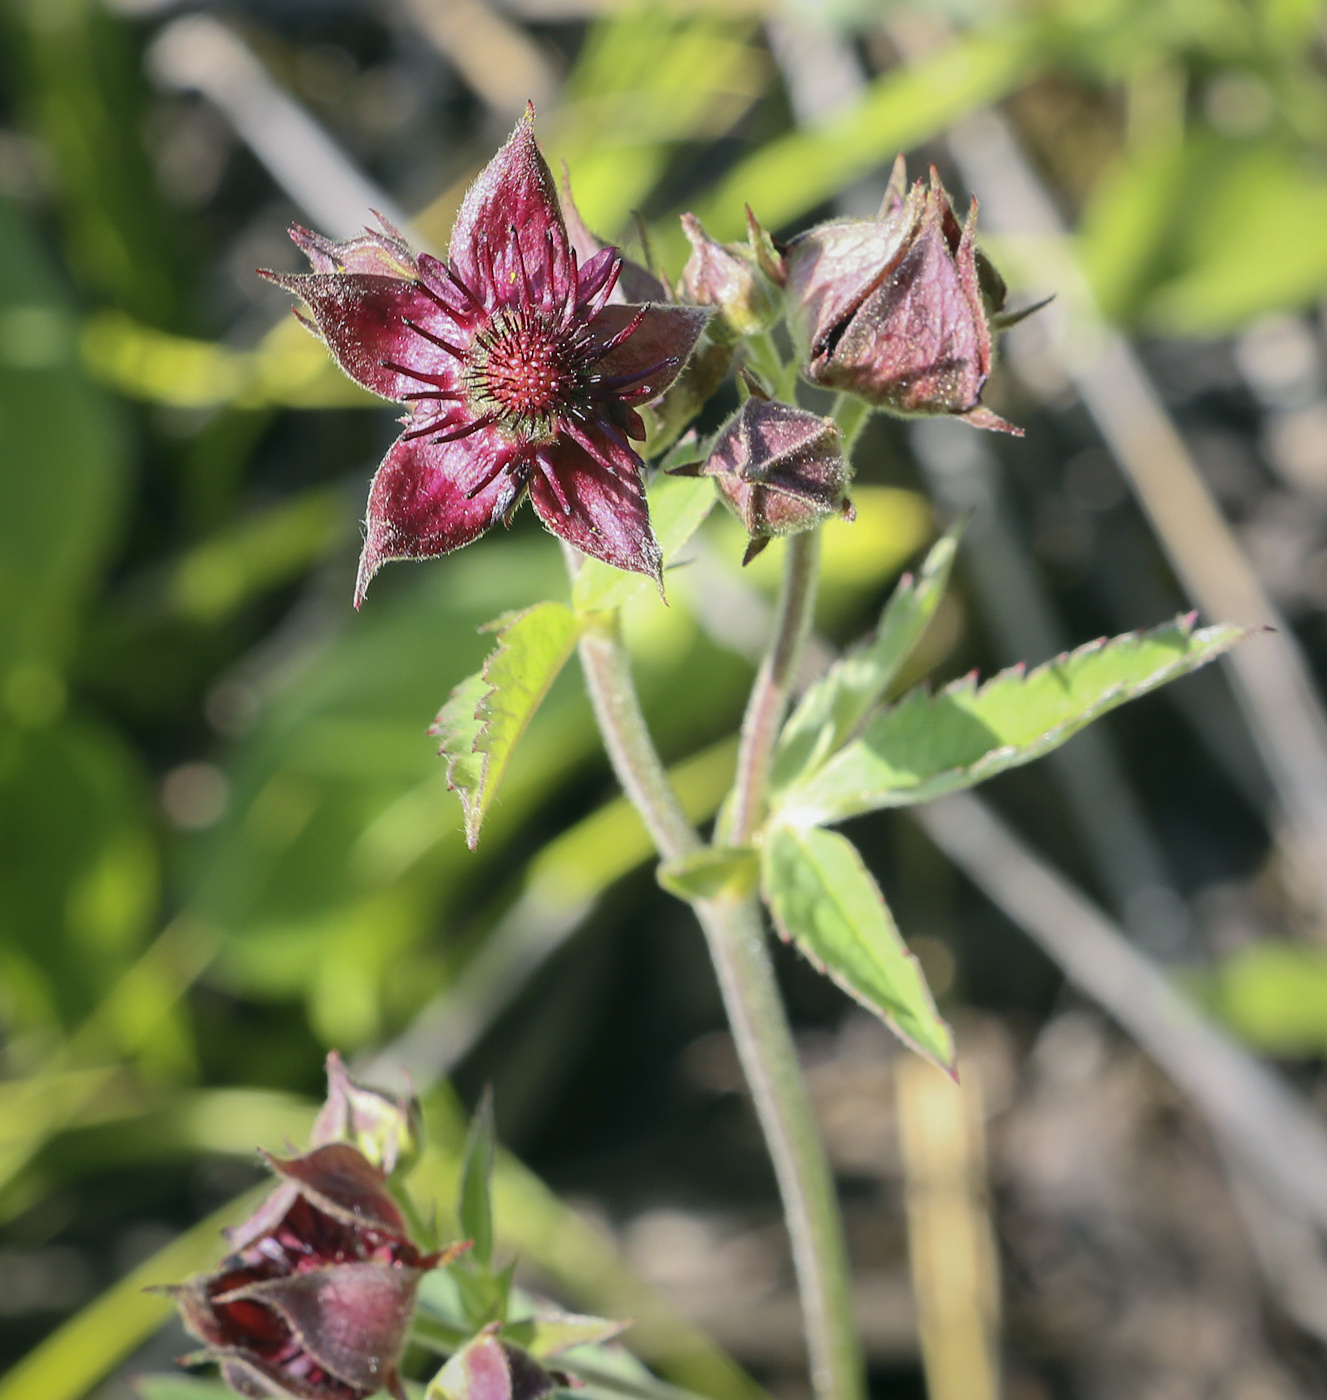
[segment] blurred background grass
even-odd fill
[[[388,569],[358,616],[348,605],[367,478],[393,434],[392,414],[341,378],[253,269],[299,265],[284,230],[293,218],[345,237],[379,199],[440,248],[463,190],[532,95],[549,159],[567,161],[586,221],[633,248],[638,210],[669,273],[681,270],[676,211],[693,207],[720,237],[740,232],[745,202],[781,236],[835,212],[870,212],[897,149],[967,193],[962,124],[993,110],[1070,239],[989,224],[1018,299],[1057,291],[1071,316],[1068,343],[1028,322],[990,389],[1024,441],[969,440],[877,420],[858,449],[858,525],[834,529],[818,623],[826,648],[854,638],[950,512],[977,507],[968,559],[926,646],[943,675],[1044,658],[1065,642],[1154,623],[1195,601],[1178,542],[1144,515],[1066,368],[1108,326],[1124,331],[1252,571],[1320,680],[1327,667],[1327,78],[1318,0],[963,0],[912,6],[736,0],[636,6],[590,0],[284,0],[195,5],[145,0],[4,0],[0,47],[0,1360],[14,1364],[5,1400],[114,1396],[184,1347],[139,1288],[211,1261],[219,1212],[257,1180],[252,1148],[301,1139],[331,1045],[388,1075],[411,1065],[440,1134],[421,1194],[450,1181],[462,1102],[491,1080],[508,1161],[504,1220],[531,1280],[573,1304],[637,1317],[636,1346],[673,1379],[719,1397],[750,1393],[748,1373],[777,1395],[805,1394],[788,1263],[773,1188],[696,929],[650,879],[644,835],[616,797],[576,675],[563,676],[520,747],[474,856],[425,726],[488,646],[475,628],[505,609],[566,592],[557,549],[526,512],[509,534],[427,567]],[[1278,1292],[1276,1254],[1191,1107],[902,816],[881,814],[857,832],[958,1034],[985,1105],[984,1203],[999,1251],[1004,1389],[1012,1398],[1327,1395],[1320,1262]],[[1279,816],[1277,780],[1223,677],[1205,673],[1070,745],[1071,759],[1001,778],[994,801],[1214,1018],[1280,1067],[1311,1103],[1327,1104],[1327,938],[1314,855]],[[906,1256],[904,1182],[921,1157],[900,1153],[889,1045],[827,982],[782,953],[780,965],[845,1197],[874,1395],[925,1394]],[[647,708],[693,813],[703,820],[721,796],[777,551],[740,576],[735,529],[715,516],[662,604],[641,594],[626,621]]]

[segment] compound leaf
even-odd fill
[[[787,789],[776,809],[776,820],[799,827],[832,823],[861,812],[919,802],[981,782],[999,772],[1030,761],[1057,747],[1101,714],[1206,664],[1249,634],[1250,628],[1222,625],[1194,631],[1192,614],[1150,631],[1092,642],[1028,672],[1014,666],[979,687],[973,674],[933,695],[923,687],[875,715],[863,733],[808,779]]]

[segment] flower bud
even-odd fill
[[[851,517],[851,507],[844,495],[850,473],[835,421],[753,393],[718,435],[705,463],[677,469],[675,474],[712,476],[723,499],[744,525],[752,541],[743,562],[753,559],[773,536],[800,533],[839,513]]]
[[[421,1129],[418,1101],[390,1096],[352,1081],[338,1053],[332,1050],[327,1057],[328,1096],[315,1121],[310,1140],[315,1147],[334,1142],[348,1142],[358,1148],[371,1164],[389,1176],[398,1170],[407,1171],[418,1155]]]
[[[491,1329],[486,1329],[453,1354],[429,1385],[426,1400],[541,1400],[568,1379],[563,1375],[546,1371],[531,1355],[513,1344],[498,1340]]]
[[[756,240],[764,234],[753,221],[750,244],[721,244],[710,237],[692,213],[681,215],[682,227],[692,247],[692,255],[683,269],[679,291],[682,300],[698,305],[717,307],[717,314],[710,325],[710,335],[731,341],[765,332],[778,322],[781,312],[781,298],[777,287],[762,267],[760,253],[766,250]]]
[[[979,401],[992,366],[992,327],[1006,297],[1000,276],[975,246],[976,200],[962,228],[933,166],[929,188],[918,180],[909,191],[900,156],[877,220],[831,220],[792,241],[787,256],[789,322],[805,376],[814,384],[851,393],[901,416],[954,415],[978,427],[1021,434]]]

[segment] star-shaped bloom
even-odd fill
[[[645,436],[636,406],[657,398],[677,378],[708,318],[698,307],[611,302],[623,260],[611,246],[580,262],[570,239],[550,172],[534,140],[532,108],[469,190],[455,224],[446,261],[414,252],[391,225],[341,244],[292,228],[315,270],[308,275],[265,274],[305,302],[316,328],[345,372],[381,397],[410,405],[404,429],[379,468],[371,487],[355,599],[357,607],[377,569],[388,560],[433,558],[469,543],[499,521],[508,523],[527,493],[544,526],[576,549],[609,564],[661,579],[661,555],[649,522],[639,455],[631,444]]]

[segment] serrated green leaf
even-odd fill
[[[1001,771],[1030,761],[1055,748],[1103,713],[1206,664],[1249,634],[1249,628],[1224,625],[1194,631],[1192,615],[1149,631],[1095,641],[1026,673],[1021,667],[1009,668],[979,688],[971,675],[934,694],[920,688],[878,714],[863,733],[806,782],[789,788],[776,808],[776,820],[801,827],[835,822],[860,812],[920,802],[982,781]]]
[[[762,855],[763,892],[780,933],[849,994],[877,1015],[909,1046],[953,1074],[954,1048],[949,1028],[937,1012],[916,958],[907,950],[880,891],[853,844],[837,832],[776,826],[768,832]]]
[[[438,714],[431,731],[441,739],[440,753],[448,760],[448,786],[458,792],[463,806],[467,844],[473,849],[477,844],[480,828],[516,744],[572,652],[584,624],[581,619],[561,602],[543,602],[525,610],[507,614],[487,626],[498,634],[498,643],[480,672],[459,683]]]
[[[916,579],[907,574],[900,581],[883,612],[875,636],[837,662],[823,678],[810,688],[785,726],[775,754],[771,786],[774,793],[812,774],[848,740],[879,702],[920,639],[946,588],[962,525],[949,530],[931,549]]]
[[[491,1089],[485,1088],[471,1122],[463,1159],[458,1211],[462,1234],[472,1241],[472,1258],[486,1271],[491,1262],[493,1247],[493,1223],[491,1199],[491,1185],[496,1149],[496,1142]]]
[[[703,848],[679,859],[660,864],[656,871],[659,884],[667,891],[684,900],[720,898],[743,898],[754,890],[758,881],[758,860],[755,850],[748,846],[720,846]]]
[[[540,1359],[547,1359],[576,1346],[601,1343],[619,1335],[630,1326],[630,1322],[547,1310],[509,1323],[501,1330],[503,1338],[510,1340]]]
[[[666,567],[708,515],[716,499],[712,483],[706,478],[671,477],[661,472],[656,474],[647,491],[650,516]],[[634,596],[652,581],[645,575],[620,570],[596,560],[585,560],[573,586],[573,606],[581,613],[592,613],[617,608]]]

